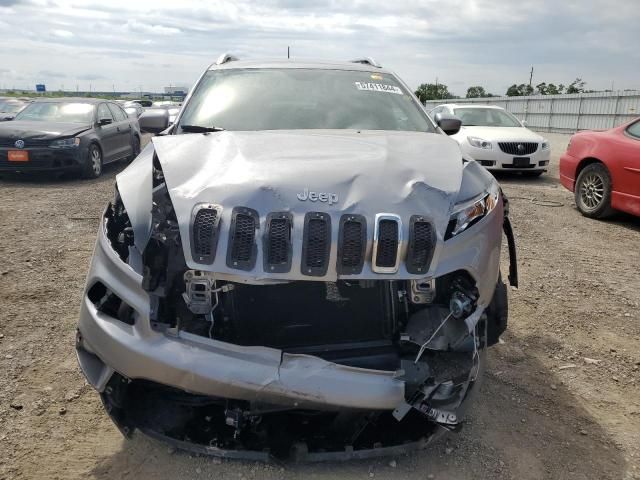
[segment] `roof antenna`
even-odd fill
[[[290,48],[288,45],[287,50],[287,58],[290,59]]]

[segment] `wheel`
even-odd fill
[[[93,178],[97,178],[101,175],[103,166],[102,155],[100,148],[95,144],[90,144],[88,151],[87,159],[83,168],[82,173],[82,177],[88,179]]]
[[[131,161],[135,159],[140,153],[141,149],[140,140],[138,136],[134,135],[132,143],[132,154],[129,160]]]
[[[575,202],[578,209],[583,215],[592,218],[604,218],[612,214],[613,210],[610,205],[611,195],[611,177],[606,167],[600,163],[593,163],[586,166],[580,173],[577,179],[575,189]]]
[[[545,171],[524,171],[526,172],[522,172],[522,176],[528,178],[536,178],[541,176],[544,172]]]

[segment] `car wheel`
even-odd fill
[[[575,198],[576,206],[583,215],[592,218],[604,218],[612,214],[613,210],[610,205],[611,193],[611,180],[610,175],[606,167],[600,163],[592,163],[584,168],[580,173],[577,179],[575,189]]]
[[[542,171],[533,171],[529,172],[522,172],[522,176],[528,178],[536,178],[541,176],[544,172]]]
[[[83,178],[97,178],[101,175],[103,166],[102,155],[100,148],[95,144],[90,144],[88,151],[87,159],[83,168],[82,174]]]

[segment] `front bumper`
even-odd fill
[[[462,141],[461,146],[462,151],[470,156],[487,169],[491,171],[512,171],[516,172],[537,171],[546,171],[549,165],[550,159],[550,149],[543,150],[539,147],[533,154],[519,156],[525,158],[529,158],[529,165],[525,167],[514,166],[514,157],[516,156],[502,152],[496,142],[492,142],[492,149],[484,149],[471,146],[467,141]]]
[[[0,148],[0,171],[11,172],[36,171],[60,171],[77,169],[81,167],[82,159],[86,158],[86,149],[81,146],[76,148],[67,148],[55,149],[47,147],[43,147],[25,148],[24,151],[29,151],[29,161],[25,162],[12,162],[8,160],[8,151],[16,149]]]

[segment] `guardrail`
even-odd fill
[[[521,120],[526,121],[531,129],[550,132],[569,133],[586,129],[608,129],[627,122],[640,116],[640,91],[618,91],[590,93],[554,95],[540,95],[509,97],[496,97],[464,99],[430,100],[424,103],[428,111],[443,103],[468,104],[479,104],[496,105],[504,108]]]

